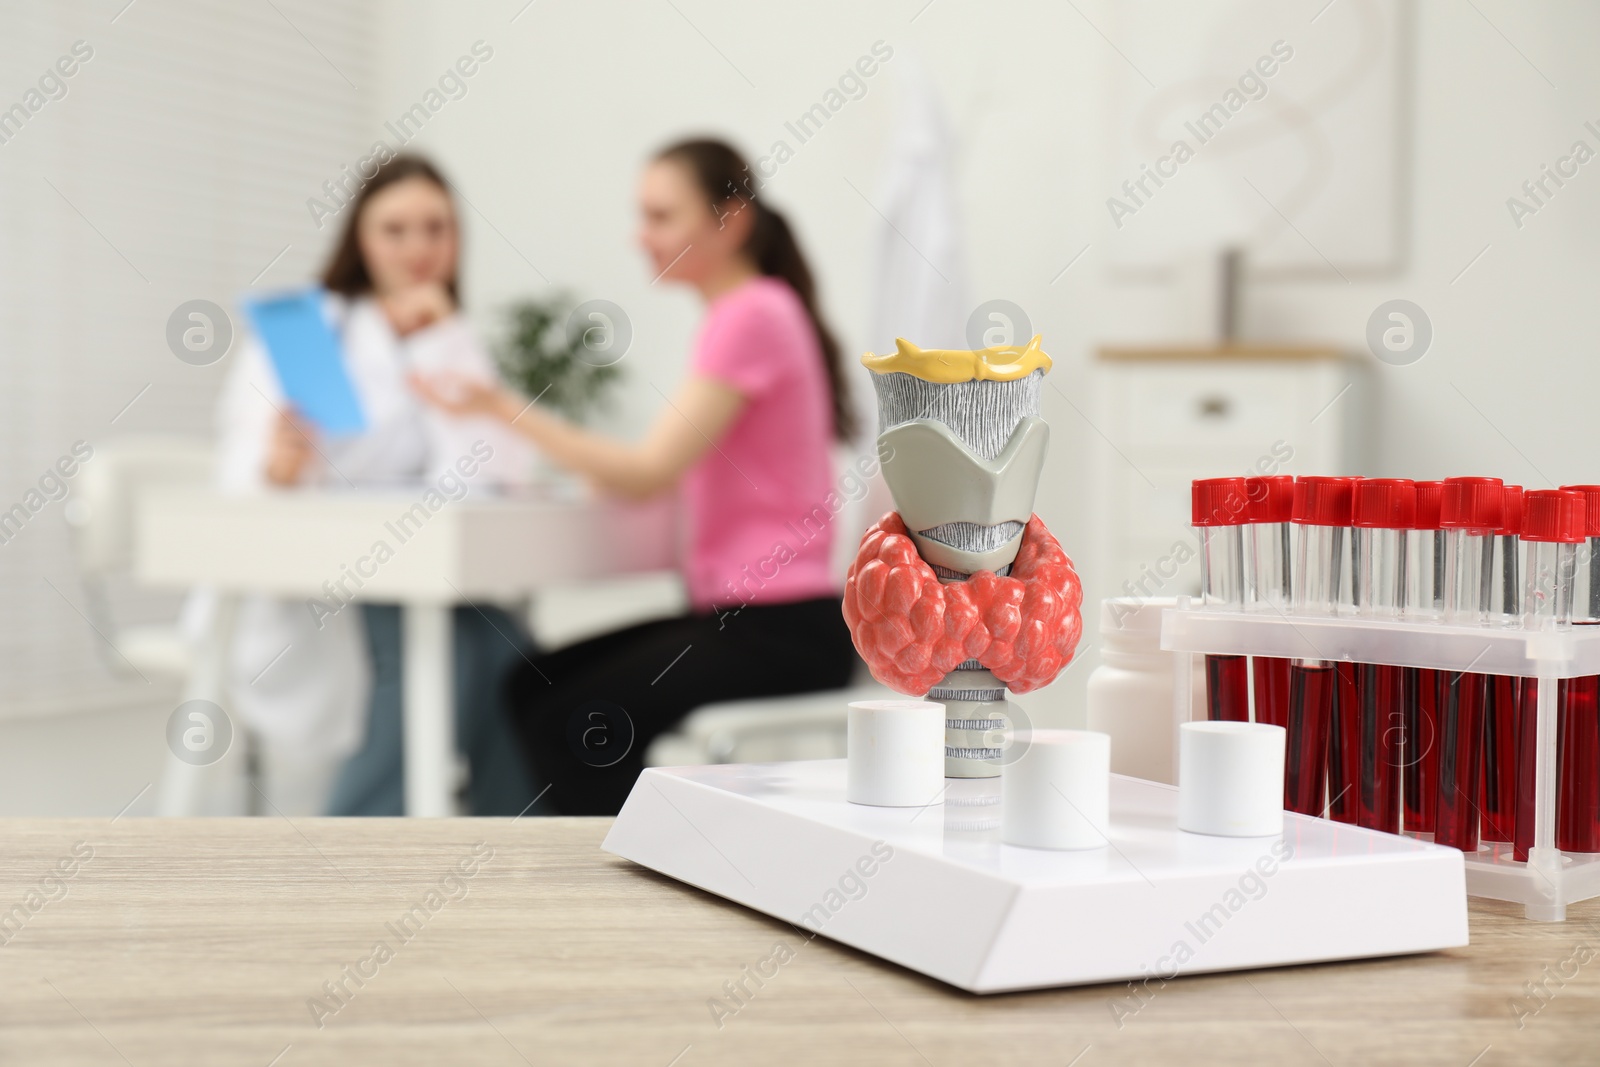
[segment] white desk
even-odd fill
[[[220,700],[234,612],[240,594],[257,593],[291,598],[324,597],[323,586],[370,554],[380,537],[396,550],[382,565],[364,564],[357,599],[404,605],[404,696],[406,805],[409,815],[450,815],[453,728],[450,607],[468,600],[507,601],[548,587],[623,573],[670,569],[676,564],[676,512],[670,498],[639,505],[600,500],[568,500],[530,496],[490,496],[477,491],[401,528],[399,519],[420,500],[421,489],[391,492],[269,492],[244,497],[189,491],[154,494],[138,509],[134,573],[145,584],[179,587],[213,585],[223,597],[217,619],[191,679],[188,699]],[[181,789],[165,789],[163,811],[185,807]]]

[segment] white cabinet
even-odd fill
[[[1199,583],[1190,520],[1189,484],[1196,478],[1266,474],[1359,474],[1363,457],[1356,434],[1363,397],[1363,364],[1327,347],[1235,346],[1226,348],[1104,348],[1094,362],[1092,417],[1098,446],[1091,470],[1097,535],[1094,564],[1086,569],[1088,604],[1110,595],[1167,596],[1196,592]]]

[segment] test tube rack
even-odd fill
[[[1523,904],[1528,920],[1564,922],[1567,905],[1600,895],[1600,854],[1563,853],[1555,848],[1557,680],[1600,674],[1600,625],[1541,630],[1486,626],[1461,626],[1419,621],[1285,613],[1269,606],[1227,610],[1203,607],[1188,597],[1179,597],[1176,606],[1163,610],[1161,649],[1185,654],[1174,657],[1179,672],[1193,671],[1195,654],[1245,655],[1380,664],[1538,679],[1536,714],[1536,793],[1534,842],[1526,863],[1514,860],[1510,843],[1486,841],[1477,852],[1464,855],[1466,894]],[[1175,723],[1206,717],[1204,707],[1195,707],[1188,673],[1180,673],[1174,701]]]

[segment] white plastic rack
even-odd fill
[[[1506,627],[1469,627],[1408,621],[1285,614],[1270,608],[1224,610],[1202,607],[1180,597],[1177,606],[1163,611],[1161,648],[1191,655],[1176,657],[1182,672],[1194,670],[1193,654],[1245,655],[1378,664],[1537,678],[1535,838],[1526,863],[1514,860],[1510,843],[1486,841],[1477,852],[1465,855],[1467,895],[1522,903],[1529,920],[1565,921],[1567,904],[1600,896],[1600,854],[1563,853],[1555,848],[1557,680],[1600,674],[1600,625],[1535,631]],[[1178,722],[1205,717],[1205,709],[1193,707],[1190,684],[1175,685],[1175,717]]]

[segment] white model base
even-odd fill
[[[1245,839],[1190,834],[1177,830],[1177,790],[1164,784],[1112,775],[1109,845],[1080,852],[1047,851],[1001,844],[999,779],[950,780],[942,802],[922,808],[872,808],[845,802],[845,760],[646,769],[603,844],[605,850],[723,897],[972,992],[993,992],[1421,952],[1468,944],[1463,857],[1454,849],[1286,812],[1281,837]]]

